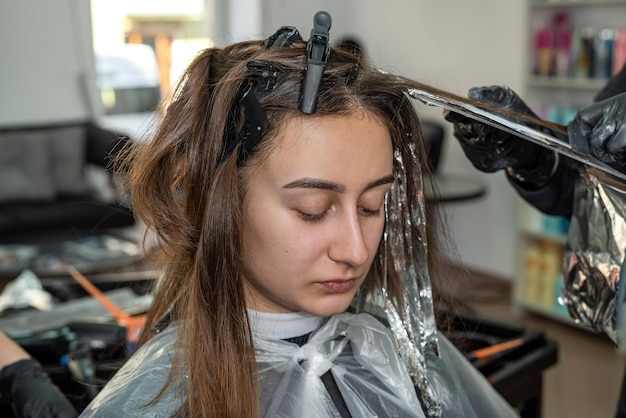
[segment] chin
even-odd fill
[[[332,301],[326,300],[315,306],[303,306],[302,310],[308,313],[316,316],[325,317],[329,317],[333,315],[345,312],[352,302],[353,296],[344,300],[334,300]]]

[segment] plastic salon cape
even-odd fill
[[[261,400],[260,417],[334,418],[341,417],[319,377],[330,370],[352,417],[424,417],[411,380],[396,350],[390,331],[371,315],[343,313],[330,318],[301,346],[282,340],[271,340],[255,333],[255,343],[260,382]],[[177,326],[170,325],[134,354],[83,412],[80,417],[168,417],[181,405],[181,386],[174,387],[156,404],[144,407],[162,388],[170,371]],[[440,364],[431,365],[443,371],[437,386],[446,388],[445,393],[440,393],[444,417],[498,418],[515,417],[516,413],[482,376],[444,336],[440,335]]]

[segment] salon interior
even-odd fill
[[[150,252],[143,245],[143,226],[124,205],[126,197],[117,189],[106,158],[91,141],[94,125],[138,141],[149,139],[154,110],[194,55],[203,48],[270,36],[279,26],[297,26],[306,40],[316,11],[324,10],[332,14],[331,44],[347,38],[358,40],[364,55],[382,70],[399,74],[462,96],[475,86],[505,85],[516,91],[540,117],[565,125],[579,108],[591,103],[610,75],[626,61],[626,0],[439,0],[288,0],[90,0],[30,0],[0,2],[0,86],[0,274],[0,329],[40,359],[55,382],[81,407],[94,396],[88,368],[106,376],[106,362],[117,360],[128,338],[126,330],[136,323],[127,319],[145,313],[151,301],[150,287],[159,275],[147,267]],[[434,179],[450,239],[446,275],[439,290],[455,314],[451,330],[476,366],[523,417],[562,418],[613,418],[617,407],[625,365],[626,338],[621,339],[619,325],[594,328],[574,318],[563,301],[563,277],[561,267],[568,236],[569,220],[542,214],[516,195],[503,172],[483,173],[474,168],[453,136],[452,125],[443,118],[445,105],[414,100],[430,147]],[[78,198],[65,198],[50,181],[50,153],[63,156],[64,187],[79,194]],[[545,67],[548,54],[569,56],[564,68]],[[548,42],[555,33],[565,33],[559,50]],[[74,358],[74,367],[59,365],[58,357]],[[594,72],[589,67],[589,56],[596,56]],[[45,151],[38,145],[44,136],[49,143]]]

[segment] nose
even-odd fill
[[[329,257],[334,261],[347,264],[352,267],[356,267],[365,263],[369,257],[369,250],[365,238],[361,222],[357,213],[351,213],[343,218],[339,225],[334,230],[334,239],[329,249]]]

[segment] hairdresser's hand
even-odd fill
[[[29,359],[31,356],[20,346],[7,336],[4,332],[0,331],[0,370],[7,366],[19,361]]]
[[[552,151],[485,124],[475,121],[457,113],[444,111],[445,119],[453,123],[455,136],[459,142],[464,152],[473,165],[478,169],[485,172],[493,172],[504,169],[511,175],[528,183],[539,186],[546,182],[552,174],[556,157]],[[472,87],[468,94],[469,98],[499,108],[531,116],[536,116],[532,111],[513,90],[506,86]]]
[[[575,118],[568,125],[568,132],[570,143],[575,150],[591,155],[621,171],[626,173],[626,92],[594,104],[579,111]]]
[[[0,331],[0,397],[4,403],[11,406],[16,416],[24,418],[38,417],[75,418],[78,414],[74,407],[54,383],[37,360],[33,359],[22,347]]]

